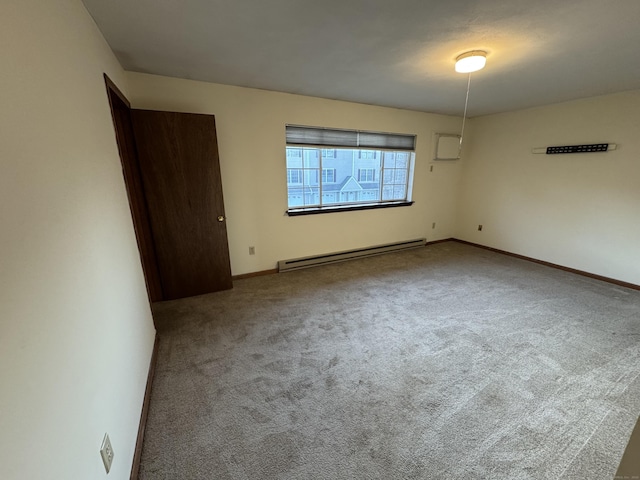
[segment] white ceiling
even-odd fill
[[[222,0],[84,0],[85,5],[126,70],[430,112],[461,115],[468,77],[454,72],[454,57],[468,50],[482,49],[488,52],[486,69],[472,75],[469,116],[475,116],[640,88],[640,0]]]

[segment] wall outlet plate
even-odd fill
[[[100,449],[100,452],[107,474],[109,473],[112,463],[114,455],[113,449],[108,435],[106,432]]]

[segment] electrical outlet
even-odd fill
[[[484,226],[480,224],[479,226],[478,224],[478,231],[482,231],[483,227]]]
[[[249,246],[249,255],[255,255],[255,247],[253,246]]]
[[[109,473],[112,463],[114,455],[113,449],[108,435],[106,432],[100,449],[100,452],[107,474]]]
[[[436,228],[436,224],[434,221],[432,224],[432,229],[435,229]]]

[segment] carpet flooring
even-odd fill
[[[233,290],[153,305],[160,341],[139,477],[143,480],[183,479],[612,479],[640,411],[640,292],[454,242],[447,242],[407,251],[292,272],[235,281]]]

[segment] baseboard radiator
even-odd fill
[[[351,250],[325,254],[286,260],[282,260],[278,262],[278,271],[283,272],[343,261],[386,253],[426,246],[426,238],[374,246]]]

